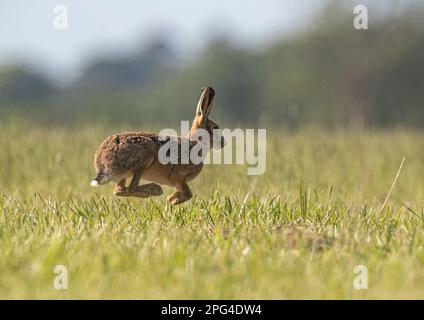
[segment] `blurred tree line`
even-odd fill
[[[307,125],[316,125],[328,128],[352,126],[357,127],[392,127],[397,126],[424,127],[424,34],[423,11],[421,7],[413,8],[399,15],[388,15],[369,21],[369,29],[360,31],[353,29],[353,15],[351,10],[335,7],[330,10],[324,10],[306,30],[289,38],[274,42],[263,48],[251,49],[235,45],[223,37],[214,39],[201,54],[182,62],[167,41],[158,39],[134,54],[125,58],[94,61],[79,79],[65,88],[58,88],[46,78],[20,67],[0,67],[0,118],[5,119],[11,116],[23,117],[56,123],[107,122],[117,123],[122,122],[146,126],[152,123],[173,125],[180,119],[191,120],[202,85],[211,85],[217,90],[217,94],[213,116],[224,125],[241,125],[284,126],[292,129]]]

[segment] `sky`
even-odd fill
[[[142,45],[154,34],[160,32],[166,33],[184,52],[195,52],[203,47],[211,36],[225,33],[233,40],[248,46],[255,46],[267,43],[273,39],[307,27],[307,21],[318,11],[324,0],[241,0],[211,1],[182,0],[176,1],[156,0],[152,1],[138,0],[9,0],[0,0],[0,65],[23,62],[54,78],[71,79],[79,74],[84,65],[94,56],[107,52],[124,55]],[[59,4],[67,7],[68,30],[58,30],[54,28],[55,15],[54,8]]]

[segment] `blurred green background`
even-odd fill
[[[44,74],[24,64],[4,64],[0,68],[0,121],[7,121],[11,118],[26,118],[45,124],[71,125],[112,123],[131,125],[145,129],[163,125],[179,127],[177,121],[191,119],[202,85],[212,85],[217,92],[214,116],[223,127],[240,126],[283,127],[294,129],[305,126],[317,126],[329,129],[341,127],[364,128],[423,127],[424,123],[424,40],[423,5],[416,1],[386,1],[382,4],[369,4],[369,29],[360,31],[353,29],[354,14],[352,9],[356,3],[352,1],[324,1],[304,27],[283,37],[275,36],[272,40],[257,46],[238,43],[221,30],[210,36],[201,50],[186,59],[175,47],[175,40],[165,33],[159,32],[132,50],[123,50],[123,55],[94,57],[85,64],[80,75],[64,85],[58,84]]]

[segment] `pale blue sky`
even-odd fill
[[[305,27],[312,16],[322,4],[323,0],[238,0],[216,1],[181,0],[177,1],[165,0],[146,1],[142,0],[116,0],[112,1],[98,0],[0,0],[0,64],[18,61],[29,61],[41,70],[47,69],[49,74],[63,78],[66,74],[76,75],[82,64],[91,56],[105,52],[124,53],[141,44],[154,32],[164,29],[186,52],[195,52],[204,45],[208,35],[215,33],[226,33],[233,39],[247,45],[255,45],[268,42],[274,38]],[[69,31],[58,31],[53,28],[53,8],[57,5],[66,5],[68,9]]]

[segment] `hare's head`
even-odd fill
[[[206,132],[209,138],[209,142],[212,147],[216,149],[222,149],[225,145],[225,140],[221,133],[220,127],[213,121],[209,117],[210,112],[212,107],[212,103],[215,95],[215,91],[210,87],[203,87],[200,99],[198,103],[195,116],[192,127],[190,131],[190,139],[195,140],[199,140],[201,143],[201,139],[202,135],[198,132],[202,130]]]

